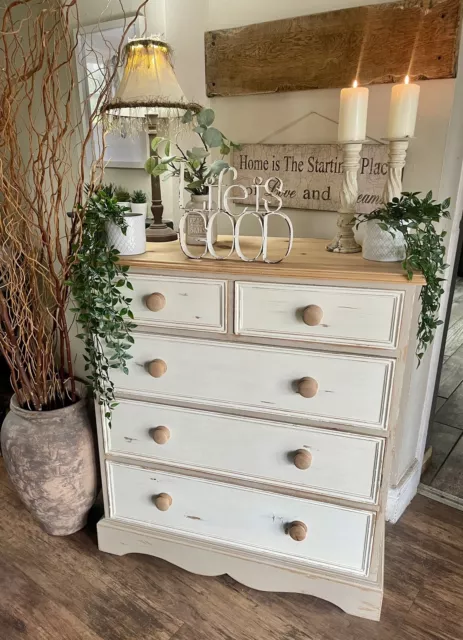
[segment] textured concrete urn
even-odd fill
[[[97,478],[96,455],[93,433],[87,410],[87,402],[85,397],[69,407],[41,412],[21,409],[13,396],[8,414],[1,428],[1,445],[8,475],[20,498],[45,531],[52,535],[70,535],[85,526],[88,513],[95,500],[97,491]]]

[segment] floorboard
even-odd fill
[[[460,438],[462,437],[463,431],[441,423],[434,422],[430,428],[428,436],[428,445],[432,446],[432,457],[428,468],[421,478],[421,482],[425,484],[431,485],[434,479],[447,459],[450,453]]]
[[[241,585],[227,576],[216,578],[193,575],[156,558],[139,555],[119,557],[101,553],[97,548],[93,525],[68,538],[53,538],[46,535],[31,518],[5,480],[5,473],[0,460],[0,640],[461,640],[463,636],[463,513],[418,495],[398,524],[387,527],[386,550],[385,597],[381,623],[376,623],[349,616],[330,603],[303,595],[259,592]]]
[[[459,498],[463,498],[463,437],[461,437],[448,456],[444,464],[436,475],[431,484],[432,487],[448,493]]]
[[[449,398],[455,390],[456,390],[463,380],[463,346],[459,346],[457,350],[443,363],[439,387],[438,393],[438,397]]]
[[[463,430],[463,382],[446,401],[436,413],[434,418],[436,422],[451,426],[458,429]]]

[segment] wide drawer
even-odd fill
[[[147,325],[219,332],[226,332],[226,282],[214,280],[159,276],[130,273],[130,280],[133,286],[133,292],[127,291],[128,295],[132,298],[131,309],[134,315],[135,321]]]
[[[364,575],[368,572],[374,519],[373,513],[320,502],[286,496],[185,476],[114,463],[108,463],[111,517],[187,534],[194,537],[222,542],[229,547],[250,549],[279,556],[303,564],[314,565],[342,572]],[[292,537],[296,525],[299,533],[306,527],[305,539],[297,541]],[[164,510],[160,510],[154,503],[160,496]]]
[[[383,438],[364,436],[240,417],[226,416],[216,413],[173,407],[154,403],[120,400],[113,414],[112,428],[105,431],[107,452],[178,465],[188,469],[201,469],[220,474],[309,490],[313,492],[370,503],[377,500],[383,454]]]
[[[397,347],[403,304],[403,292],[396,291],[301,285],[283,285],[246,282],[236,282],[235,334],[349,345],[357,345],[389,349]]]
[[[117,388],[147,393],[159,399],[168,398],[182,403],[189,402],[233,409],[251,410],[286,416],[378,428],[386,428],[394,364],[393,359],[330,353],[297,349],[225,343],[185,338],[134,334],[135,342],[131,351],[133,358],[128,362],[129,375],[113,369],[112,376]]]

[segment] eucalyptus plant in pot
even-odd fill
[[[431,190],[424,198],[420,198],[420,192],[403,192],[400,198],[395,198],[390,202],[368,214],[362,214],[357,217],[357,224],[376,222],[382,232],[386,232],[394,238],[403,238],[404,250],[402,265],[407,278],[411,281],[415,271],[421,272],[426,280],[426,285],[422,287],[420,296],[421,308],[418,325],[416,354],[419,362],[433,340],[437,327],[443,322],[439,319],[440,299],[444,290],[441,283],[445,280],[443,276],[448,265],[444,261],[445,252],[444,239],[447,233],[436,228],[443,218],[449,218],[450,198],[440,203],[434,202]]]
[[[183,123],[192,127],[198,138],[198,145],[186,150],[178,141],[178,135],[175,141],[162,137],[156,137],[152,142],[153,155],[146,161],[145,170],[152,175],[163,175],[165,179],[180,177],[181,187],[190,193],[190,201],[185,205],[186,210],[207,208],[209,185],[224,169],[228,169],[230,165],[225,159],[233,149],[240,149],[240,145],[232,141],[213,125],[215,121],[215,112],[209,108],[205,108],[197,113],[186,111],[182,119]],[[188,244],[204,244],[206,232],[202,216],[189,215],[186,233]],[[214,149],[218,151],[221,157],[210,162],[211,153]],[[216,229],[212,237],[216,239]]]
[[[86,387],[77,380],[70,330],[73,321],[68,312],[70,290],[78,285],[92,298],[91,315],[98,313],[101,331],[92,338],[93,352],[87,355],[92,385],[102,396],[107,412],[111,412],[111,386],[102,375],[111,365],[123,367],[127,334],[112,329],[119,326],[114,314],[120,315],[123,326],[128,315],[127,303],[122,300],[122,307],[112,305],[122,299],[116,294],[125,284],[125,273],[110,287],[117,262],[117,252],[108,248],[103,254],[100,246],[92,268],[83,273],[84,258],[95,244],[93,196],[85,194],[84,177],[88,172],[93,186],[100,183],[104,164],[104,146],[92,167],[86,168],[87,145],[93,138],[102,102],[108,97],[117,69],[122,47],[117,52],[113,74],[108,72],[99,85],[99,96],[93,100],[88,133],[83,134],[80,122],[73,119],[76,80],[74,67],[75,39],[68,25],[73,21],[79,27],[76,3],[62,3],[49,0],[29,0],[25,14],[23,5],[12,0],[3,7],[5,17],[0,38],[5,59],[0,90],[0,112],[10,114],[0,120],[0,350],[8,364],[14,393],[9,412],[1,428],[1,447],[7,473],[20,498],[46,531],[55,535],[68,535],[84,526],[98,486],[94,436],[86,398]],[[109,340],[109,353],[102,346],[102,332]],[[104,296],[95,284],[105,280]],[[103,207],[98,214],[106,221],[108,211]],[[79,318],[83,324],[90,316],[83,311]],[[37,126],[37,118],[42,116],[47,126]],[[58,76],[60,90],[54,90]],[[129,30],[136,17],[126,25]],[[25,140],[30,144],[24,153]]]

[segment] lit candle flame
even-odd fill
[[[408,75],[405,77],[405,84],[407,84],[408,85],[410,81],[410,79]]]
[[[356,78],[353,83],[353,88],[357,88],[358,86],[358,82]]]

